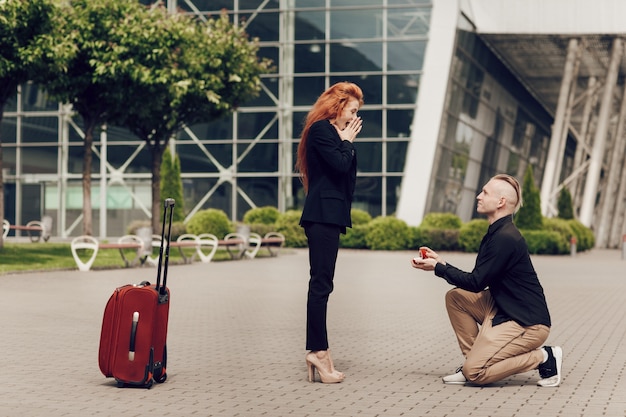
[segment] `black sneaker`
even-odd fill
[[[557,346],[554,347],[546,346],[544,348],[548,354],[548,358],[546,362],[541,364],[537,368],[542,379],[537,382],[537,385],[544,387],[556,387],[560,385],[562,379],[561,374],[562,361],[563,355],[562,348]]]

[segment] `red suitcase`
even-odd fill
[[[166,343],[169,309],[169,290],[166,286],[170,243],[172,216],[175,203],[173,199],[165,199],[162,234],[156,284],[152,285],[146,281],[136,285],[130,284],[117,288],[108,301],[104,312],[99,351],[99,364],[101,372],[107,377],[114,377],[119,387],[129,386],[150,388],[155,381],[160,383],[165,381],[167,377],[166,369],[167,355]],[[165,235],[166,220],[169,216],[169,225],[166,240]],[[166,242],[164,263],[162,263],[164,248]],[[161,286],[161,274],[163,270],[163,278]]]

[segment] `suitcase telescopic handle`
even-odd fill
[[[166,296],[166,291],[167,271],[168,269],[171,231],[173,216],[173,212],[175,204],[175,200],[171,198],[167,198],[164,202],[164,209],[162,229],[161,242],[156,284],[155,288],[161,296]],[[166,239],[165,230],[166,222],[168,219],[168,208],[169,210],[169,222],[167,235]],[[164,246],[164,242],[166,243],[165,254],[165,261],[163,266],[162,264]],[[163,281],[161,286],[161,275],[163,269]]]

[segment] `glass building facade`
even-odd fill
[[[359,159],[359,176],[354,206],[369,211],[373,216],[394,214],[405,161],[404,156],[409,139],[429,26],[431,3],[427,0],[293,0],[289,1],[215,0],[177,1],[177,10],[205,17],[215,16],[224,11],[252,37],[260,39],[260,55],[274,61],[275,71],[262,77],[262,93],[256,100],[244,104],[229,118],[185,128],[170,145],[180,158],[186,209],[190,214],[209,207],[225,210],[233,220],[240,220],[250,207],[275,206],[282,211],[303,206],[304,193],[294,168],[294,158],[304,117],[321,92],[337,81],[354,81],[364,90],[365,104],[360,113],[366,122],[356,145]],[[23,85],[19,96],[7,106],[2,124],[6,218],[12,223],[24,223],[47,214],[56,219],[54,235],[67,236],[80,234],[82,195],[81,183],[82,149],[81,122],[71,117],[70,108],[48,100],[44,90],[32,85]],[[110,126],[94,142],[94,159],[92,177],[92,200],[94,211],[94,235],[118,237],[132,220],[148,218],[150,211],[150,154],[141,141],[126,131]]]
[[[182,0],[172,3],[178,12],[193,13],[201,18],[214,17],[225,11],[233,22],[243,26],[250,36],[259,39],[260,56],[272,59],[276,71],[263,75],[261,96],[243,105],[228,118],[184,128],[169,146],[180,158],[186,211],[190,217],[200,209],[215,208],[225,211],[233,221],[240,220],[251,207],[274,206],[283,211],[302,208],[304,201],[303,187],[294,169],[295,156],[304,117],[318,96],[334,82],[353,81],[364,91],[365,104],[359,113],[365,124],[355,144],[358,155],[358,177],[353,206],[376,216],[394,215],[401,195],[406,164],[420,163],[407,158],[407,147],[418,134],[412,131],[429,33],[433,6],[431,0]],[[545,162],[551,118],[476,35],[463,29],[464,19],[460,17],[439,136],[430,183],[425,212],[454,212],[467,221],[475,215],[475,197],[486,180],[498,171],[522,177],[527,165],[533,166],[536,179],[540,179]],[[83,146],[81,126],[69,106],[50,101],[42,88],[27,83],[7,106],[1,126],[5,196],[5,217],[13,224],[23,224],[49,214],[54,220],[53,236],[68,237],[82,234],[82,168]],[[109,125],[93,142],[92,196],[94,236],[122,236],[130,222],[150,218],[150,154],[143,142],[125,130]]]
[[[456,47],[452,62],[433,173],[426,212],[451,212],[457,214],[465,221],[477,217],[475,199],[483,185],[496,173],[508,173],[521,181],[528,167],[532,168],[534,178],[537,184],[541,183],[547,157],[551,131],[552,118],[480,39],[476,34],[459,28],[456,38]],[[562,178],[571,174],[576,144],[570,139],[566,148]],[[460,27],[464,27],[461,16]]]

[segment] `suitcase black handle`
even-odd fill
[[[162,229],[161,241],[159,259],[157,275],[157,279],[155,287],[160,296],[158,302],[163,303],[167,301],[167,295],[166,286],[169,257],[171,230],[175,200],[171,198],[167,198],[164,202],[164,211]],[[168,208],[169,210],[169,222],[167,236],[166,240],[165,231],[166,221],[168,217]],[[164,265],[162,265],[164,242],[166,243],[165,252],[165,258]],[[163,270],[163,281],[161,286],[161,274]]]

